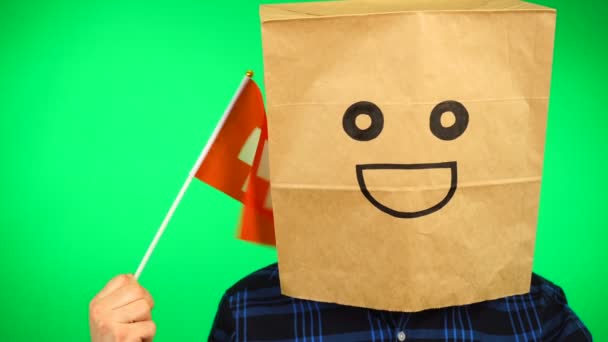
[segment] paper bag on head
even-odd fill
[[[378,0],[271,5],[261,7],[261,12],[269,134],[270,172],[282,293],[294,297],[384,310],[415,311],[482,301],[529,292],[538,209],[555,25],[555,10],[513,0],[392,1]]]

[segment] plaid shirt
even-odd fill
[[[208,341],[292,341],[305,342],[360,341],[514,341],[593,341],[590,333],[568,305],[562,288],[537,275],[533,274],[530,293],[468,305],[442,308],[412,313],[381,311],[298,299],[281,295],[277,265],[273,264],[244,278],[227,291],[222,299]]]

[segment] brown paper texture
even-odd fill
[[[272,194],[282,293],[294,297],[384,310],[415,311],[482,301],[529,292],[539,201],[555,24],[555,10],[517,1],[400,1],[375,0],[261,6]]]

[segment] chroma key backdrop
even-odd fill
[[[119,273],[133,273],[184,179],[247,69],[256,71],[254,78],[263,89],[263,66],[257,1],[123,0],[90,1],[6,0],[0,7],[0,341],[86,341],[88,337],[88,302],[109,279]],[[570,303],[598,341],[608,341],[608,326],[603,322],[608,301],[608,222],[606,215],[608,184],[608,157],[606,96],[608,29],[605,20],[608,4],[602,1],[539,0],[541,4],[558,9],[557,28],[546,149],[534,271],[563,287]],[[239,202],[201,182],[193,182],[140,279],[157,300],[153,315],[158,325],[157,341],[205,341],[222,292],[245,275],[276,260],[275,249],[253,245],[234,238],[240,210]]]

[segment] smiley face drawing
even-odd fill
[[[356,175],[358,184],[362,193],[369,202],[381,211],[398,218],[415,218],[431,214],[441,209],[449,202],[456,192],[458,180],[457,161],[445,161],[447,162],[405,164],[377,163],[356,165]],[[435,204],[425,209],[414,211],[399,211],[385,205],[375,198],[368,189],[364,175],[364,171],[383,170],[424,170],[426,169],[449,169],[451,175],[450,186],[446,196]],[[384,127],[384,117],[381,109],[374,103],[367,101],[359,101],[348,107],[344,114],[342,121],[343,129],[352,139],[363,142],[372,140],[380,135]],[[447,141],[453,140],[461,136],[468,126],[469,116],[468,112],[464,105],[458,101],[448,100],[437,104],[431,112],[429,119],[429,127],[432,133],[439,139]],[[450,112],[453,114],[455,119],[454,123],[447,127],[443,125],[441,119],[443,115]],[[358,127],[356,121],[362,115],[368,116],[370,120],[369,126],[364,129]]]

